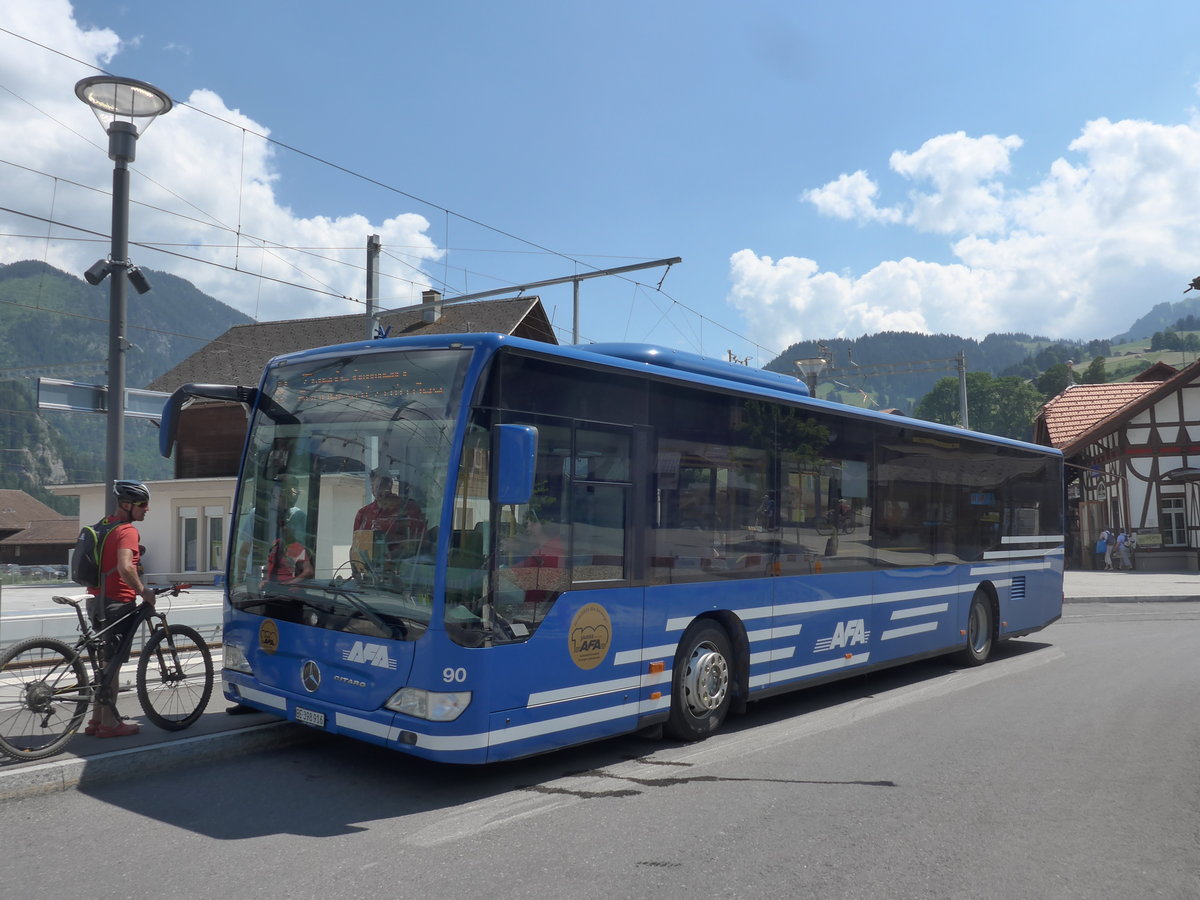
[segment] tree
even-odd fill
[[[1092,361],[1082,377],[1081,383],[1088,384],[1103,384],[1107,381],[1105,358],[1104,356],[1096,356]]]
[[[973,430],[1016,439],[1028,439],[1031,434],[1032,422],[1043,401],[1037,389],[1023,379],[1015,376],[996,378],[982,372],[968,372],[967,377],[968,409],[969,424]],[[960,425],[958,378],[947,377],[939,380],[933,389],[915,406],[914,415],[919,418],[951,425]]]
[[[1056,363],[1045,370],[1037,380],[1036,384],[1037,388],[1047,400],[1060,393],[1073,383],[1070,371],[1064,363]]]
[[[1164,332],[1155,332],[1151,340],[1151,351],[1177,351],[1183,349],[1183,341],[1178,332],[1173,329],[1168,329]]]

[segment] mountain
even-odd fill
[[[1155,332],[1165,331],[1181,319],[1191,316],[1200,315],[1200,292],[1191,298],[1172,303],[1160,303],[1151,308],[1149,312],[1135,321],[1129,330],[1112,338],[1114,344],[1123,343],[1151,338]]]
[[[1088,359],[1108,351],[1107,342],[1067,342],[1017,333],[990,334],[981,341],[948,334],[925,334],[905,332],[883,332],[854,339],[837,339],[819,342],[801,342],[791,346],[764,368],[796,375],[795,359],[823,356],[830,361],[821,378],[820,397],[848,403],[910,411],[940,378],[957,375],[956,355],[965,353],[968,372],[986,372],[991,375],[1018,374],[1017,370],[1042,357],[1053,357],[1042,368],[1067,358]]]
[[[79,278],[37,260],[0,265],[0,411],[0,487],[23,489],[62,512],[71,512],[61,500],[40,489],[43,483],[103,481],[106,421],[103,415],[36,410],[36,379],[38,375],[100,385],[107,381],[109,287],[106,281],[94,287]],[[128,291],[127,333],[130,344],[126,354],[127,387],[140,388],[234,325],[253,320],[198,290],[189,282],[168,273],[144,269],[153,290],[143,295]],[[157,453],[157,429],[147,420],[126,419],[126,472],[133,477],[150,479],[168,476],[171,468]]]

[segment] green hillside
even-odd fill
[[[23,489],[63,512],[66,504],[41,489],[41,484],[103,481],[106,425],[104,415],[36,410],[36,375],[103,385],[107,377],[109,290],[107,281],[94,287],[77,277],[36,260],[0,265],[0,440],[0,487]],[[187,281],[167,273],[145,270],[153,289],[144,295],[129,291],[127,323],[130,346],[126,354],[127,386],[142,387],[233,325],[250,322],[250,318],[199,291]],[[171,467],[157,453],[157,428],[146,420],[126,419],[126,473],[148,479],[169,476]]]

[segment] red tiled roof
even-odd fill
[[[1159,387],[1162,382],[1118,382],[1103,384],[1082,384],[1072,386],[1045,404],[1040,414],[1042,435],[1052,447],[1062,448],[1119,410]]]

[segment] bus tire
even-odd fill
[[[996,618],[994,608],[989,595],[983,588],[977,588],[973,596],[967,619],[967,644],[955,657],[960,664],[968,667],[981,665],[989,658],[995,642],[995,628]]]
[[[711,620],[702,620],[690,626],[681,641],[675,657],[672,679],[671,709],[665,730],[670,737],[688,742],[702,740],[720,728],[731,706],[733,660],[731,643],[725,629]]]

